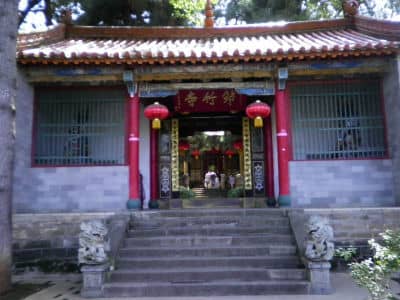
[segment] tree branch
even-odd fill
[[[23,23],[28,13],[32,11],[33,7],[34,7],[40,3],[42,1],[40,0],[29,0],[25,9],[20,11],[19,12],[18,28]]]

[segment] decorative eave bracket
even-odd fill
[[[130,97],[134,97],[137,93],[138,89],[137,83],[135,82],[133,72],[131,71],[124,71],[123,74],[123,80],[126,85],[128,93]]]

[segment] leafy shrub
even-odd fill
[[[229,190],[228,189],[227,196],[229,198],[237,198],[242,197],[244,196],[244,192],[243,188],[234,188]]]
[[[184,186],[180,186],[179,190],[180,194],[179,193],[181,199],[193,198],[195,197],[195,193],[189,188],[183,187]]]
[[[360,262],[354,262],[350,264],[351,275],[352,277],[358,285],[367,289],[372,300],[383,300],[396,299],[390,292],[390,279],[392,274],[400,270],[400,231],[387,230],[379,235],[383,238],[381,244],[372,239],[368,242],[374,253],[373,257],[364,260]]]
[[[345,261],[345,262],[349,262],[355,257],[357,253],[357,249],[355,247],[351,247],[343,248],[341,247],[335,250],[335,256]]]

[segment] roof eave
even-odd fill
[[[355,50],[329,51],[321,51],[302,53],[281,53],[271,54],[266,56],[262,55],[235,56],[219,57],[185,58],[174,57],[168,58],[144,58],[136,57],[114,58],[106,57],[65,59],[65,57],[54,57],[50,58],[38,57],[19,57],[18,62],[23,65],[35,64],[56,65],[144,65],[184,65],[189,64],[193,65],[200,64],[220,64],[244,62],[272,62],[295,61],[329,59],[370,57],[389,56],[399,53],[399,46],[394,44],[388,47],[376,49],[377,48],[370,48]]]

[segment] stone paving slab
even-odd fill
[[[180,297],[179,300],[266,300],[338,300],[365,300],[369,297],[366,291],[356,286],[353,281],[347,273],[331,273],[332,282],[335,292],[330,295],[282,295],[260,296],[242,296],[200,297]],[[67,276],[59,275],[51,277],[45,276],[15,277],[13,281],[20,282],[43,282],[52,281],[54,285],[24,299],[25,300],[82,300],[79,294],[82,279],[78,276]],[[145,298],[113,298],[111,300],[169,300],[178,299],[175,297],[149,297]],[[393,282],[392,286],[394,294],[400,295],[400,286],[397,282]],[[106,300],[111,298],[92,298],[95,299]]]

